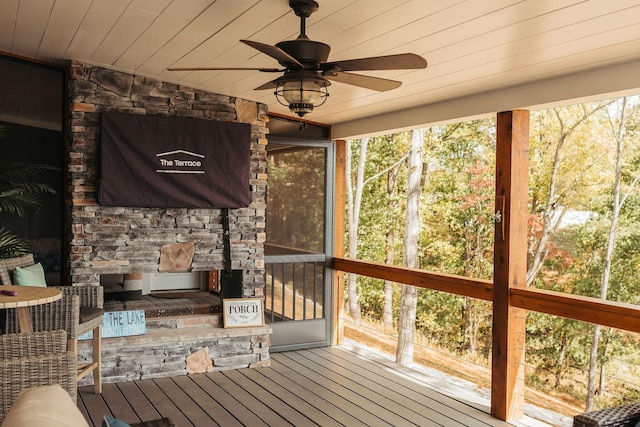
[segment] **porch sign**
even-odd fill
[[[262,326],[264,325],[264,304],[262,298],[227,298],[223,300],[223,318],[224,328]]]
[[[236,208],[247,207],[252,201],[250,184],[251,138],[251,124],[179,117],[151,116],[113,112],[106,112],[101,114],[101,152],[99,202],[102,206],[165,208]]]
[[[127,311],[119,311],[105,312],[104,314],[101,334],[102,338],[122,337],[127,336],[142,335],[146,335],[146,322],[144,310],[131,310]],[[93,330],[78,337],[78,340],[84,340],[91,339]]]

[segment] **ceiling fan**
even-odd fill
[[[386,91],[399,87],[403,82],[365,75],[350,73],[356,71],[410,69],[422,69],[427,67],[427,61],[419,55],[409,53],[327,62],[331,47],[324,43],[311,40],[306,36],[306,19],[320,7],[315,0],[289,0],[289,5],[300,19],[300,34],[295,40],[281,41],[274,46],[250,40],[239,40],[243,43],[277,60],[283,68],[202,67],[167,68],[171,71],[226,70],[251,70],[272,73],[285,73],[276,79],[259,86],[255,90],[273,89],[277,99],[282,105],[288,106],[291,111],[301,117],[324,103],[329,94],[327,88],[333,81],[352,85],[377,91]]]

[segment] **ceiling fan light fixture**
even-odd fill
[[[275,92],[276,98],[280,104],[286,106],[294,113],[301,117],[308,113],[312,112],[314,108],[323,105],[329,95],[327,88],[331,83],[324,78],[302,73],[289,73],[276,81],[276,88]]]

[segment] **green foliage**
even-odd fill
[[[37,212],[41,206],[40,198],[42,194],[54,194],[55,190],[46,184],[33,182],[29,180],[44,172],[60,170],[59,168],[44,164],[27,164],[19,162],[0,165],[0,213],[6,213],[23,217]],[[2,227],[0,233],[0,258],[12,258],[29,252],[29,246],[27,242]],[[6,138],[8,134],[8,128],[0,125],[0,139]]]
[[[530,262],[544,227],[550,225],[550,237],[543,251],[542,266],[532,285],[538,288],[595,297],[599,296],[604,257],[611,220],[615,153],[608,114],[619,113],[620,103],[604,101],[531,112],[529,188],[529,248]],[[419,252],[421,269],[486,279],[492,279],[495,182],[495,123],[490,119],[434,127],[425,131],[424,159]],[[586,376],[593,325],[535,313],[529,313],[527,321],[527,382],[553,395],[563,395],[579,401],[585,398]],[[395,237],[395,265],[401,265],[407,169],[404,163],[400,166],[395,193],[388,192],[388,176],[381,172],[402,159],[409,145],[409,133],[371,138],[367,155],[366,187],[360,219],[358,254],[361,259],[384,262],[388,250],[386,235],[391,229]],[[611,272],[608,299],[640,305],[640,195],[637,181],[640,174],[640,99],[634,97],[628,104],[622,190],[627,198],[622,212]],[[416,328],[422,338],[465,357],[487,357],[491,342],[491,304],[422,289],[418,293]],[[638,375],[622,369],[621,357],[640,363],[640,340],[617,331],[604,331],[600,352],[600,363],[615,376]],[[359,285],[363,316],[381,321],[383,302],[383,283],[378,280],[359,278]],[[612,379],[610,404],[620,400],[619,395],[637,399],[637,392],[629,385],[615,385]],[[555,226],[559,216],[568,210],[585,213],[584,220]],[[394,297],[394,319],[398,318],[399,298],[397,288]],[[359,141],[353,141],[356,156]]]
[[[432,130],[428,134],[430,151],[424,190],[425,197],[423,214],[424,222],[429,225],[421,240],[426,243],[424,259],[429,259],[429,263],[423,262],[424,268],[428,269],[481,278],[490,277],[492,272],[493,219],[495,143],[490,137],[493,124],[491,119],[447,126],[441,129]]]
[[[0,213],[5,213],[14,214],[22,217],[30,213],[35,213],[41,207],[40,198],[40,194],[45,193],[53,194],[56,192],[50,186],[46,184],[30,182],[24,180],[34,177],[43,172],[59,170],[56,167],[44,164],[34,164],[15,163],[7,165],[0,165]]]
[[[424,199],[421,204],[421,242],[419,250],[421,266],[425,269],[485,278],[492,276],[494,172],[495,152],[494,124],[492,120],[480,120],[462,124],[456,124],[430,129],[425,140],[423,191]],[[397,266],[402,264],[403,223],[397,219],[404,217],[405,189],[407,174],[406,166],[403,162],[398,175],[396,193],[389,193],[387,176],[382,172],[401,162],[408,150],[410,133],[372,138],[369,142],[365,178],[366,186],[359,229],[359,257],[384,263],[387,251],[386,233],[392,229],[397,240],[394,246]],[[464,332],[469,329],[481,331],[485,334],[477,339],[485,341],[490,324],[490,308],[448,294],[420,290],[418,298],[418,314],[415,327],[427,338],[444,339],[453,347],[460,350],[471,347]],[[359,278],[358,285],[362,316],[381,321],[383,308],[383,283],[374,279]],[[354,165],[358,160],[357,155],[360,141],[353,141]],[[400,298],[394,298],[394,311],[396,318]]]
[[[383,304],[384,297],[383,280],[378,279],[363,277],[359,280],[358,284],[361,290],[360,298],[361,314],[364,317],[374,320],[381,320],[381,308]]]
[[[323,149],[292,149],[288,150],[278,150],[275,155],[269,156],[268,169],[269,181],[273,184],[269,187],[278,189],[277,193],[272,191],[267,194],[270,215],[267,219],[268,224],[267,228],[269,242],[274,245],[312,252],[323,252],[324,248],[324,189],[325,185],[324,181],[325,157]],[[276,221],[271,222],[272,218],[280,218]]]
[[[359,240],[358,254],[361,258],[379,262],[384,262],[387,250],[386,245],[386,234],[388,229],[394,229],[397,235],[401,237],[403,230],[403,222],[398,220],[403,214],[402,210],[404,200],[402,196],[398,195],[390,197],[387,188],[387,174],[383,173],[403,158],[408,153],[408,133],[371,138],[369,142],[368,158],[365,171],[365,186],[362,204],[362,212],[366,214],[360,216],[359,229],[358,228]],[[406,183],[406,165],[401,163],[399,176],[397,180],[397,193],[403,194]],[[353,142],[354,164],[359,161],[359,145],[361,141],[357,140]],[[402,240],[398,239],[398,244],[395,248],[397,253],[402,254]],[[395,209],[389,209],[391,198],[398,202]]]
[[[14,234],[4,228],[0,228],[0,259],[6,259],[15,257],[27,254],[30,250],[28,243],[18,237]]]

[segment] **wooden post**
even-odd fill
[[[524,358],[526,310],[510,306],[510,288],[525,288],[527,265],[528,164],[529,134],[529,111],[507,111],[497,115],[495,237],[494,250],[493,338],[492,357],[492,379],[491,414],[496,418],[507,421],[522,418],[524,409]]]
[[[334,256],[339,257],[344,257],[345,235],[346,181],[346,146],[347,142],[343,140],[337,140],[335,143],[336,162],[335,173],[335,192],[334,215]],[[344,328],[341,320],[343,315],[344,305],[344,272],[333,270],[333,293],[334,297],[333,314],[333,324],[332,345],[340,345],[343,341],[343,336]]]

